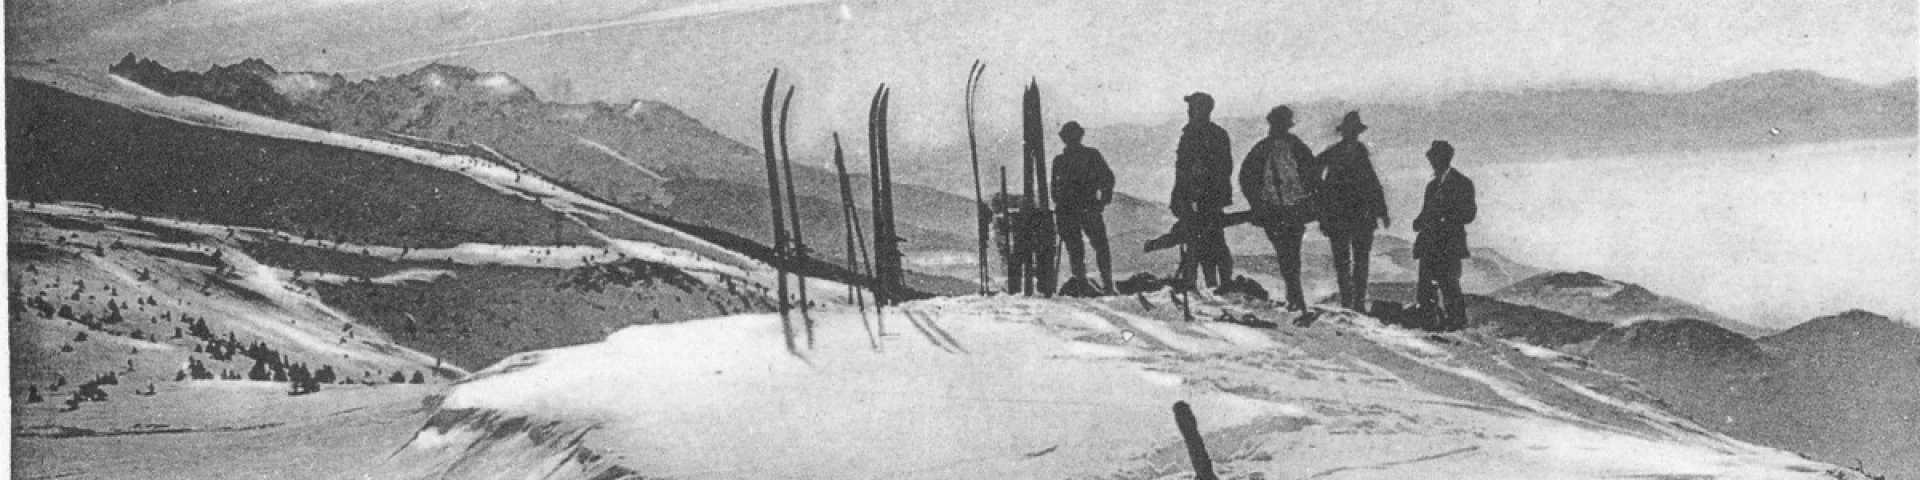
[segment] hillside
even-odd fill
[[[1594,321],[1622,325],[1644,320],[1664,320],[1682,318],[1706,321],[1749,337],[1757,338],[1771,331],[1717,314],[1690,302],[1657,294],[1639,285],[1610,279],[1587,272],[1550,272],[1524,279],[1493,292],[1491,296],[1506,302],[1543,308]]]
[[[1813,319],[1792,329],[1756,339],[1707,321],[1683,317],[1615,324],[1578,318],[1550,310],[1474,295],[1467,300],[1475,331],[1581,355],[1595,365],[1631,376],[1678,412],[1741,439],[1807,453],[1836,463],[1861,459],[1874,470],[1900,478],[1919,474],[1920,442],[1906,433],[1920,427],[1920,418],[1905,414],[1920,408],[1910,393],[1920,386],[1920,331],[1868,312],[1855,311]],[[1371,290],[1377,299],[1411,302],[1411,284],[1375,284]]]
[[[239,109],[333,132],[439,149],[459,149],[517,167],[618,206],[769,243],[771,235],[764,201],[741,201],[765,198],[764,164],[758,150],[725,137],[667,104],[638,100],[620,106],[603,103],[571,104],[544,101],[509,75],[435,63],[405,74],[350,82],[338,74],[280,71],[257,59],[200,73],[177,71],[130,56],[109,70],[167,93],[196,96]],[[895,187],[895,204],[909,262],[974,255],[974,218],[952,212],[973,212],[972,199],[909,183]],[[823,152],[795,152],[794,180],[805,237],[827,264],[844,263],[843,235],[838,182]],[[864,150],[849,144],[850,179],[858,206],[869,205]],[[1112,213],[1127,225],[1166,216],[1158,210],[1123,201]],[[945,292],[973,291],[950,282],[916,276],[918,289]],[[225,93],[238,90],[254,93],[247,98]],[[919,268],[937,274],[940,264]],[[263,94],[256,85],[273,87]],[[863,222],[872,216],[861,208]]]
[[[224,292],[223,261],[260,266],[311,302],[326,302],[321,314],[288,306],[296,318],[315,315],[423,352],[455,365],[481,366],[515,351],[578,343],[634,322],[660,322],[771,308],[763,285],[766,252],[734,236],[640,216],[484,160],[314,131],[207,105],[184,102],[52,72],[25,70],[26,78],[10,78],[9,121],[8,191],[16,221],[15,238],[42,238],[40,244],[13,245],[22,252],[47,251],[46,258],[102,258],[120,247],[114,237],[88,242],[89,250],[64,243],[98,231],[163,243],[166,250],[197,253],[152,258],[117,267],[51,267],[17,256],[10,272],[21,288],[53,281],[51,276],[21,274],[28,268],[67,272],[52,277],[98,276],[113,284],[134,279],[123,272],[186,268],[181,284]],[[573,323],[531,325],[513,318],[565,311]],[[213,322],[252,322],[234,311],[192,312]],[[16,345],[16,352],[57,352],[61,344]],[[844,271],[816,265],[817,277],[850,279]],[[270,283],[244,287],[234,295],[270,287]],[[277,350],[297,341],[270,341]],[[99,315],[99,307],[74,306]]]

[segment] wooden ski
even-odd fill
[[[888,302],[886,285],[883,279],[883,268],[880,264],[880,259],[884,257],[882,228],[884,211],[883,206],[880,168],[882,157],[879,138],[882,134],[878,124],[883,122],[880,106],[887,87],[883,83],[876,91],[870,104],[868,130],[869,154],[870,211],[874,233],[874,248],[873,257],[868,260],[869,278],[873,281],[872,290],[876,308],[878,329],[882,337],[886,336],[884,317],[884,309]]]
[[[975,109],[975,96],[985,65],[976,59],[970,70],[966,90],[965,108],[966,112],[966,121],[976,202],[978,245],[977,255],[979,290],[979,295],[987,295],[991,290],[989,286],[990,276],[989,263],[987,259],[989,218],[990,214],[983,198],[980,169],[979,155],[975,131],[974,113]]]
[[[897,304],[896,292],[902,287],[901,269],[902,253],[899,245],[902,239],[898,235],[895,226],[895,219],[888,125],[891,89],[882,90],[878,109],[877,142],[879,157],[880,203],[882,210],[881,221],[875,225],[878,236],[876,245],[877,267],[882,290],[885,294],[885,304]]]
[[[862,259],[866,256],[866,248],[859,222],[858,212],[854,201],[841,143],[838,133],[833,134],[834,148],[834,160],[842,201],[842,213],[845,227],[846,253],[846,269],[857,278],[860,276]],[[866,305],[864,294],[860,290],[860,281],[848,282],[849,302],[855,303],[864,316]],[[879,349],[878,338],[869,330],[870,342],[875,349]]]
[[[773,230],[772,246],[774,251],[770,264],[776,269],[778,306],[787,348],[791,352],[797,352],[795,341],[788,315],[789,306],[785,256],[787,240],[780,193],[780,181],[774,141],[773,118],[773,103],[779,70],[775,69],[764,90],[761,120],[763,139],[763,151],[768,181],[769,204]]]
[[[791,224],[787,247],[788,259],[795,269],[807,263],[808,251],[803,241],[802,228],[799,209],[794,186],[792,163],[788,147],[788,115],[796,87],[789,86],[781,106],[779,134],[780,155],[783,165],[784,186],[786,191],[786,212]],[[813,328],[813,321],[810,316],[806,276],[797,271],[795,276],[798,293],[798,304],[804,324],[808,348],[812,349],[814,345]]]

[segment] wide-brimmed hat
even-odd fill
[[[1073,136],[1075,137],[1082,136],[1085,132],[1081,125],[1076,122],[1078,121],[1068,121],[1060,129],[1059,134],[1063,136]]]
[[[1366,125],[1362,123],[1358,111],[1349,111],[1343,118],[1342,122],[1333,129],[1337,132],[1347,132],[1358,133],[1367,129]]]

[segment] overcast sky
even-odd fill
[[[692,2],[619,2],[607,0],[542,0],[490,3],[450,0],[341,0],[301,2],[258,0],[32,0],[7,2],[9,56],[105,64],[130,51],[193,70],[256,56],[284,69],[348,71],[357,76],[402,73],[433,59],[513,74],[545,94],[571,100],[657,99],[676,105],[736,139],[757,139],[758,90],[773,67],[800,87],[793,116],[799,144],[815,143],[829,131],[862,132],[867,98],[880,81],[893,85],[895,142],[940,143],[961,140],[962,84],[972,59],[989,62],[980,120],[987,129],[1014,128],[1021,85],[1037,77],[1046,95],[1049,122],[1156,123],[1178,119],[1182,95],[1199,89],[1215,93],[1225,114],[1252,114],[1282,102],[1338,97],[1352,99],[1415,98],[1464,90],[1526,87],[1617,86],[1651,90],[1681,90],[1756,72],[1796,68],[1878,84],[1914,75],[1916,53],[1913,0],[1828,1],[1768,0],[1646,2],[1597,0],[1465,1],[1298,0],[1294,1],[980,1],[821,2],[804,0],[731,0]],[[571,93],[554,91],[561,78],[570,79]]]

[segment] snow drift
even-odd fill
[[[791,355],[783,345],[778,316],[761,314],[627,328],[593,344],[520,354],[477,373],[449,390],[431,420],[393,459],[405,476],[479,478],[1184,478],[1192,473],[1169,409],[1176,400],[1191,403],[1222,478],[1860,478],[1854,472],[1722,436],[1670,411],[1626,377],[1594,369],[1577,357],[1473,334],[1429,335],[1408,332],[1347,311],[1328,311],[1307,328],[1268,307],[1197,299],[1193,309],[1200,318],[1258,319],[1283,326],[1264,330],[1226,322],[1184,322],[1165,291],[1150,296],[1081,300],[964,297],[913,302],[887,310],[884,326],[873,315],[846,309],[816,312],[813,347]]]

